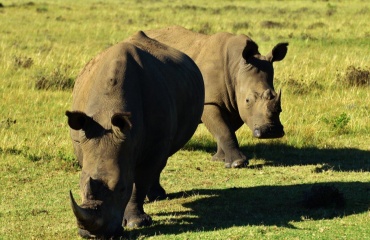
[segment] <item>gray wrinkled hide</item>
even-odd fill
[[[211,35],[206,35],[194,32],[178,26],[161,29],[145,31],[148,36],[176,48],[190,56],[198,66],[202,73],[205,85],[205,104],[202,121],[217,141],[217,153],[213,156],[214,160],[225,161],[225,167],[244,167],[248,162],[245,155],[240,151],[235,132],[244,122],[251,130],[255,138],[277,138],[285,135],[279,117],[281,110],[281,94],[275,92],[273,84],[274,71],[272,63],[283,59],[287,52],[287,43],[280,43],[275,46],[270,53],[264,56],[259,53],[257,44],[251,39],[244,35],[235,35],[228,33],[218,33]]]
[[[200,120],[204,104],[204,85],[200,71],[192,60],[184,54],[147,37],[140,32],[129,39],[109,48],[90,61],[81,72],[76,81],[73,93],[72,111],[66,112],[71,130],[70,134],[75,152],[82,169],[80,183],[82,203],[79,207],[71,194],[71,204],[77,219],[80,235],[86,237],[110,237],[122,234],[122,225],[135,226],[149,225],[152,219],[143,211],[143,203],[147,193],[153,199],[164,196],[165,192],[159,183],[160,174],[170,156],[181,148],[191,137],[195,131]]]

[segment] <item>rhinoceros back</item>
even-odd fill
[[[194,133],[200,120],[204,104],[204,85],[201,73],[195,63],[186,55],[181,52],[147,37],[144,33],[140,32],[125,41],[110,47],[88,63],[81,73],[76,81],[74,92],[73,109],[85,112],[90,115],[103,111],[124,111],[131,112],[133,125],[132,135],[140,139],[138,149],[149,149],[162,142],[169,142],[169,156],[181,148],[191,137]],[[71,134],[73,139],[73,131]]]
[[[151,121],[157,123],[161,121],[162,129],[158,128],[158,125],[154,125],[152,135],[146,137],[151,138],[157,134],[167,129],[169,133],[171,145],[170,154],[171,155],[181,148],[191,137],[194,133],[200,120],[203,111],[204,103],[204,85],[202,76],[197,66],[190,57],[175,49],[147,37],[143,32],[139,32],[129,40],[139,49],[137,52],[140,57],[140,61],[145,71],[146,79],[146,86],[144,91],[151,97],[145,97],[144,101],[147,106],[147,116],[157,116],[157,121]],[[153,104],[154,97],[158,100],[154,101],[160,104]],[[158,77],[154,77],[153,73],[158,73]],[[164,113],[167,113],[168,117],[164,117]],[[155,136],[152,141],[156,141]]]

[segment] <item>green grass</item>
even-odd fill
[[[76,223],[69,204],[68,191],[72,190],[78,199],[80,169],[76,166],[64,113],[71,106],[71,92],[70,83],[89,60],[104,49],[124,39],[138,31],[178,24],[198,32],[211,33],[223,31],[249,35],[259,44],[261,53],[268,53],[277,42],[289,42],[288,54],[284,60],[275,64],[275,87],[283,91],[281,120],[285,127],[286,136],[276,140],[255,140],[245,125],[237,133],[241,147],[250,159],[250,167],[242,169],[224,169],[222,163],[209,161],[217,145],[202,124],[187,145],[170,159],[162,175],[162,183],[168,193],[168,200],[145,204],[145,209],[153,218],[154,224],[150,227],[126,231],[126,238],[137,239],[370,239],[370,93],[369,89],[370,55],[370,24],[368,20],[370,5],[367,1],[203,1],[196,0],[174,1],[70,1],[28,1],[10,0],[3,3],[0,13],[0,239],[78,239]],[[333,185],[342,192],[347,204],[343,209],[331,208],[307,209],[302,206],[303,195],[315,184]]]

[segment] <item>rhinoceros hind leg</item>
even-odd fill
[[[158,200],[162,200],[166,199],[167,196],[165,191],[158,181],[154,184],[152,185],[147,194],[147,199],[151,202]]]

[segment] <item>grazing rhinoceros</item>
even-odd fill
[[[72,111],[67,111],[68,123],[75,153],[82,168],[80,180],[80,188],[82,195],[82,205],[78,205],[70,192],[72,209],[77,219],[80,235],[84,237],[110,237],[122,234],[122,225],[132,226],[142,226],[151,224],[151,218],[143,211],[143,203],[146,196],[151,200],[157,197],[165,197],[165,192],[159,182],[160,174],[170,156],[181,148],[191,137],[199,124],[204,104],[204,83],[200,72],[196,65],[187,55],[147,37],[142,31],[132,37],[107,49],[89,62],[77,78],[73,92]]]
[[[257,44],[245,35],[235,35],[228,33],[218,33],[211,36],[193,32],[179,26],[175,26],[164,29],[145,31],[147,35],[172,47],[176,48],[190,56],[198,66],[203,75],[205,87],[205,105],[202,120],[206,127],[217,140],[217,153],[213,156],[213,160],[225,161],[225,167],[241,167],[248,164],[246,156],[240,151],[235,131],[241,127],[244,121],[252,131],[255,138],[278,138],[284,135],[283,127],[279,118],[281,110],[281,92],[275,93],[273,85],[274,70],[272,63],[283,59],[287,52],[287,43],[278,43],[269,54],[263,56],[259,53]]]

